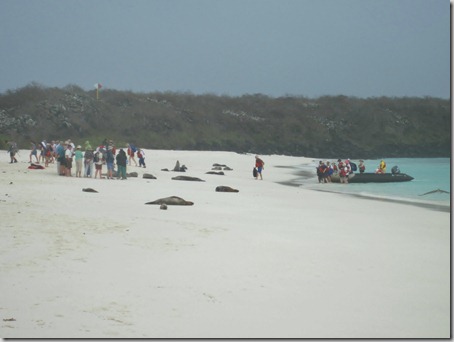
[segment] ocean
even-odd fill
[[[395,200],[409,202],[421,202],[437,204],[445,206],[449,206],[451,197],[451,167],[450,158],[384,158],[387,165],[387,172],[391,172],[391,168],[396,165],[399,167],[400,171],[414,177],[413,181],[394,183],[337,184],[319,184],[318,181],[315,168],[318,164],[319,160],[314,160],[313,163],[300,166],[301,170],[313,172],[314,177],[298,179],[296,182],[303,187],[316,190],[345,193],[367,197]],[[381,160],[363,160],[366,167],[366,172],[375,172]],[[448,193],[438,192],[427,194],[426,193],[437,189],[449,192]],[[351,160],[358,165],[359,160]]]

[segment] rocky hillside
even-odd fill
[[[94,144],[100,143],[106,138],[113,139],[119,146],[130,142],[144,148],[157,149],[220,150],[266,154],[279,154],[333,158],[428,157],[449,157],[451,149],[451,120],[450,101],[436,98],[391,98],[385,97],[364,99],[342,96],[326,96],[315,99],[294,96],[274,98],[258,94],[235,97],[211,95],[196,95],[184,93],[138,93],[110,90],[102,90],[97,101],[95,91],[86,91],[76,86],[68,86],[64,88],[45,88],[34,83],[23,88],[0,94],[0,148],[6,149],[5,141],[10,140],[18,142],[20,148],[28,149],[30,141],[61,139],[71,139],[77,143],[89,140]]]

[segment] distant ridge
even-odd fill
[[[401,98],[378,97],[365,99],[343,96],[323,96],[315,99],[293,96],[275,98],[259,94],[249,94],[238,97],[220,96],[210,94],[198,95],[171,92],[137,93],[104,89],[100,93],[97,101],[95,91],[85,91],[74,84],[61,88],[47,88],[33,83],[25,87],[0,94],[0,148],[7,149],[5,141],[10,140],[16,141],[21,149],[28,149],[30,141],[36,141],[69,138],[78,143],[88,140],[96,145],[106,138],[113,139],[119,146],[131,142],[144,148],[153,149],[220,150],[243,153],[280,154],[299,156],[317,156],[326,158],[436,157],[449,157],[451,150],[451,117],[449,100],[428,97],[420,98],[407,97]]]

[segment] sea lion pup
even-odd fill
[[[151,174],[145,173],[143,175],[144,180],[145,179],[157,179],[156,177]]]
[[[175,196],[170,196],[172,197],[169,197],[158,199],[154,201],[145,203],[146,204],[150,204],[161,205],[165,204],[166,205],[193,205],[194,203],[190,201],[187,201],[179,197]]]
[[[232,188],[228,186],[217,186],[215,190],[217,192],[237,192],[235,193],[239,192],[239,190]]]
[[[196,181],[205,182],[205,181],[199,178],[186,176],[177,176],[170,179],[175,180],[192,181]]]
[[[91,188],[83,188],[82,191],[85,192],[97,193],[99,192]]]

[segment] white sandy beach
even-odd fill
[[[7,151],[0,151],[0,201],[1,211],[0,248],[1,338],[388,338],[450,338],[450,213],[404,204],[371,200],[277,184],[295,178],[291,167],[313,159],[282,156],[262,156],[266,164],[262,181],[251,178],[255,155],[218,152],[146,150],[147,168],[128,167],[128,172],[136,171],[140,176],[123,181],[58,176],[55,164],[44,170],[28,170],[29,151],[22,150],[17,164],[10,164]],[[144,203],[168,196],[178,196],[193,202],[194,206],[169,206],[167,211]],[[215,162],[233,168],[223,176],[206,174]],[[165,172],[162,168],[172,169],[178,160],[188,168],[187,173]],[[179,175],[198,177],[206,182],[175,181],[170,179]],[[240,193],[219,193],[214,190],[220,184],[238,189]],[[142,179],[142,173],[152,173],[157,180]],[[95,188],[99,193],[82,192],[82,188]]]

